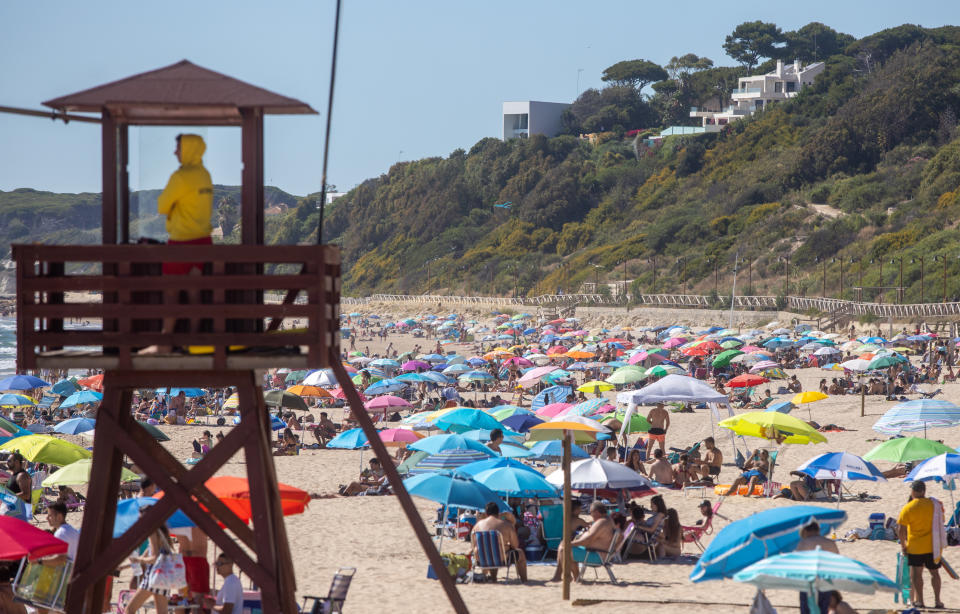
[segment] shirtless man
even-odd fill
[[[523,584],[527,579],[527,571],[524,550],[520,545],[518,536],[514,524],[499,517],[499,505],[495,502],[488,502],[485,508],[486,517],[478,521],[473,528],[473,532],[484,531],[497,531],[502,538],[508,562],[514,562],[516,566],[518,575]],[[498,569],[491,569],[485,572],[495,581]],[[474,561],[477,561],[476,545],[474,540],[473,545]]]
[[[712,479],[719,475],[723,461],[723,457],[722,453],[715,445],[715,441],[713,437],[707,437],[704,441],[705,452],[699,465],[699,469],[702,479]]]
[[[796,551],[806,551],[818,549],[831,552],[835,554],[839,554],[838,547],[834,541],[821,535],[821,530],[819,524],[815,521],[811,520],[801,531],[801,539],[796,548]],[[825,591],[820,593],[818,603],[822,612],[828,612],[830,603],[831,592]],[[810,613],[808,595],[804,592],[800,592],[800,609],[803,614]]]
[[[199,604],[202,597],[210,592],[209,580],[210,576],[210,567],[207,559],[209,538],[199,529],[194,527],[189,529],[182,529],[177,531],[177,540],[180,546],[180,553],[183,557],[186,578],[191,601]]]
[[[318,443],[321,447],[325,447],[327,442],[336,435],[336,426],[329,418],[327,412],[320,412],[320,418],[316,427],[314,428],[313,433]]]
[[[670,426],[670,415],[665,409],[663,403],[657,403],[655,407],[651,409],[647,416],[647,420],[651,425],[648,435],[647,442],[648,449],[650,449],[653,441],[659,442],[660,451],[665,451],[665,435]]]
[[[587,531],[579,537],[571,541],[571,546],[575,547],[579,546],[591,550],[606,552],[609,549],[614,531],[614,524],[607,516],[606,506],[601,502],[595,500],[590,506],[590,514],[593,521]],[[562,541],[558,549],[557,558],[558,563],[554,576],[551,581],[560,581],[562,572],[562,564],[564,553]],[[571,570],[574,580],[577,580],[579,573],[578,566],[574,563]]]
[[[340,494],[346,496],[355,496],[372,488],[376,488],[382,485],[385,478],[385,473],[382,468],[380,461],[376,458],[369,459],[369,469],[362,472],[358,481],[351,482],[349,485],[341,486]]]
[[[656,449],[653,454],[654,458],[650,467],[649,472],[650,477],[659,484],[667,486],[672,485],[675,480],[674,470],[671,464],[666,459],[663,449]]]

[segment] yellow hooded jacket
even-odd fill
[[[213,195],[213,189],[210,173],[202,166],[202,156],[205,151],[205,143],[199,135],[185,134],[180,137],[181,167],[172,174],[165,188],[158,198],[158,212],[167,217],[166,229],[172,241],[188,241],[210,236],[212,228],[211,223]]]

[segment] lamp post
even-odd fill
[[[784,265],[784,289],[783,293],[785,297],[789,296],[790,290],[790,259],[789,255],[785,256],[781,256],[780,260]]]
[[[655,294],[656,292],[657,265],[656,255],[655,254],[652,258],[648,259],[648,263],[652,264],[652,268],[653,274],[652,281],[651,294]]]
[[[862,258],[851,258],[850,263],[858,263],[859,265],[858,285],[857,302],[863,302],[863,269],[862,265],[863,263]]]
[[[818,256],[815,260],[815,262],[822,263],[822,283],[821,298],[825,298],[826,292],[826,268],[827,262],[825,258],[821,260]]]
[[[514,295],[513,293],[514,298],[517,298],[519,293],[519,261],[514,261],[514,270],[515,280]]]
[[[903,257],[898,258],[891,258],[890,263],[891,264],[899,263],[898,291],[898,303],[903,304],[903,281],[902,277],[903,271]]]
[[[717,257],[711,257],[707,259],[708,266],[712,265],[714,268],[714,276],[715,280],[714,287],[714,294],[718,296],[718,274],[719,262]]]
[[[947,269],[947,260],[946,256],[938,256],[934,256],[934,261],[942,260],[943,264],[942,294],[942,303],[947,303],[946,299],[947,295],[946,291]]]
[[[677,264],[682,265],[682,273],[681,277],[682,281],[683,294],[686,295],[687,293],[686,268],[687,261],[686,257],[681,257],[676,260]]]
[[[911,258],[911,263],[915,263],[918,259],[921,265],[921,299],[920,304],[925,303],[925,291],[924,284],[925,266],[924,257],[921,256],[916,258]]]
[[[625,258],[622,262],[623,268],[623,277],[622,294],[625,306],[628,311],[629,309],[629,302],[627,280],[627,261]]]
[[[880,280],[879,282],[877,299],[879,304],[883,304],[883,258],[877,259],[879,266]],[[871,259],[870,262],[872,264],[875,262],[875,259]]]

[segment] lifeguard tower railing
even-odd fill
[[[194,246],[138,245],[53,246],[49,245],[14,245],[12,250],[17,269],[17,362],[19,370],[53,368],[150,369],[240,370],[275,367],[324,368],[339,352],[340,253],[337,247],[309,245],[283,246],[234,245]],[[203,263],[203,275],[162,275],[162,263]],[[179,360],[139,353],[144,347],[173,345]],[[177,327],[172,334],[161,334],[164,318],[177,318]],[[165,299],[172,290],[181,294],[173,304]],[[287,298],[265,303],[264,297],[278,294]]]

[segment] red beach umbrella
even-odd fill
[[[49,556],[66,553],[69,545],[64,541],[20,519],[8,516],[0,516],[0,560],[19,560],[26,557],[32,560]]]

